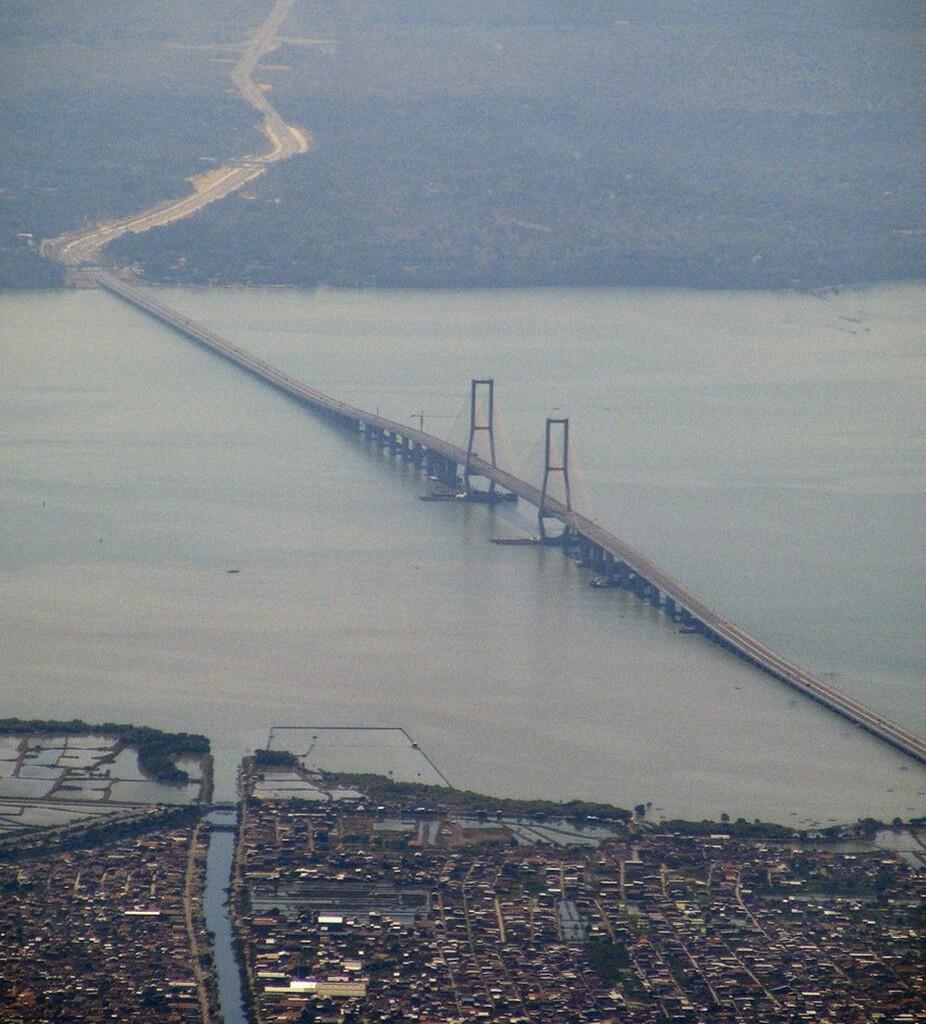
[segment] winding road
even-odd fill
[[[265,154],[245,156],[236,162],[190,178],[194,193],[181,199],[166,201],[146,211],[101,224],[95,227],[44,240],[39,248],[44,256],[71,268],[98,263],[102,247],[126,233],[139,233],[188,217],[211,203],[226,197],[260,176],[274,163],[310,151],[310,137],[296,127],[286,123],[252,78],[261,58],[277,46],[279,29],[290,14],[294,0],[277,0],[268,16],[246,44],[231,73],[232,80],[243,98],[262,115],[262,130],[271,146]]]

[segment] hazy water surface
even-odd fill
[[[73,293],[2,294],[0,525],[4,714],[121,718],[208,732],[221,758],[220,796],[232,786],[234,761],[278,723],[403,725],[457,785],[515,794],[651,801],[668,814],[764,816],[789,821],[924,812],[923,770],[835,717],[671,624],[628,596],[589,589],[586,574],[553,550],[494,547],[490,536],[532,528],[528,512],[419,503],[428,483],[107,295]],[[503,461],[536,476],[543,414],[571,416],[578,504],[752,630],[893,718],[925,728],[926,641],[923,636],[923,381],[926,287],[911,284],[827,296],[601,290],[485,293],[377,293],[167,290],[163,298],[317,387],[403,420],[423,409],[427,428],[460,441],[468,378],[485,374],[497,379]]]

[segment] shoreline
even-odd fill
[[[682,292],[696,294],[738,294],[751,293],[784,296],[796,295],[823,299],[846,292],[866,292],[878,288],[926,286],[926,277],[895,277],[803,286],[787,285],[724,285],[640,282],[578,283],[463,283],[407,284],[395,283],[373,284],[331,284],[323,282],[312,284],[241,282],[211,283],[147,279],[143,277],[133,277],[132,284],[143,288],[224,291],[286,291],[302,293],[374,293],[391,292],[412,294],[545,292],[590,291]],[[50,285],[22,284],[0,284],[0,294],[43,294],[94,290],[82,285],[64,282]],[[105,268],[117,277],[125,268]]]

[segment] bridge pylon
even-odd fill
[[[477,495],[491,504],[495,499],[495,480],[489,480],[488,492],[476,492],[471,485],[470,463],[474,453],[475,434],[482,431],[488,435],[489,451],[489,461],[492,467],[497,467],[494,428],[494,378],[471,379],[470,412],[470,421],[464,477],[465,490],[467,499]],[[480,419],[478,398],[480,389],[485,389],[487,396],[487,404],[484,418]]]
[[[550,475],[554,473],[562,474],[565,497],[565,505],[568,512],[572,512],[569,470],[569,418],[547,418],[545,423],[544,468],[540,500],[538,508],[538,520],[540,535],[543,541],[567,541],[570,531],[569,525],[564,525],[564,531],[559,537],[551,538],[547,533],[545,520],[554,517],[545,509]],[[559,446],[554,445],[554,430],[558,427],[561,440]],[[557,449],[560,453],[557,459]]]

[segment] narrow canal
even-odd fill
[[[212,827],[209,834],[204,900],[205,923],[213,938],[213,951],[216,965],[220,1007],[226,1024],[248,1024],[249,1018],[243,1004],[240,972],[229,911],[229,888],[234,855],[236,810],[214,810],[206,818]]]

